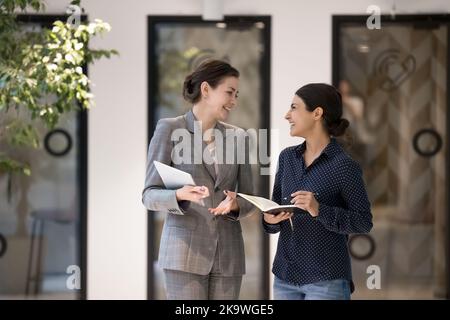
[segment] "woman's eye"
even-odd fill
[[[230,91],[226,93],[228,93],[228,95],[230,95],[230,96],[234,93]],[[237,100],[238,96],[237,93],[235,97]]]

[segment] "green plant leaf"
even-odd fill
[[[90,79],[82,72],[88,64],[102,58],[109,58],[113,55],[118,55],[117,50],[90,49],[88,45],[89,41],[100,34],[110,30],[109,24],[97,19],[92,22],[83,22],[75,29],[62,21],[55,21],[51,29],[43,28],[37,32],[25,28],[16,19],[16,12],[30,8],[38,11],[45,10],[44,0],[0,0],[0,112],[14,111],[18,114],[22,113],[31,115],[29,123],[17,121],[9,124],[0,137],[0,143],[5,143],[12,148],[39,148],[40,139],[35,128],[41,122],[49,129],[54,128],[58,123],[62,115],[73,110],[88,108],[94,105],[93,96],[89,93]],[[26,167],[18,167],[17,163],[5,161],[0,165],[0,170],[7,170],[26,174],[30,172]],[[80,6],[81,0],[71,0],[71,4]]]

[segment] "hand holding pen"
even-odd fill
[[[292,199],[291,198],[290,203],[303,210],[308,212],[311,216],[316,217],[318,216],[319,212],[319,204],[315,197],[319,195],[318,194],[313,192],[305,191],[300,191],[302,190],[292,193],[291,195]]]
[[[314,196],[318,196],[318,193],[311,192],[307,191],[298,191],[291,194],[292,200],[291,198],[290,203],[295,205],[299,208],[310,213],[315,218],[318,214],[318,203]],[[289,221],[291,226],[291,230],[294,231],[294,226],[292,221],[292,217],[289,217]],[[289,201],[287,197],[285,197],[283,202]]]

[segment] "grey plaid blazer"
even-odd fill
[[[159,266],[164,269],[176,270],[203,275],[210,273],[215,258],[216,250],[218,250],[221,274],[225,276],[241,275],[245,273],[245,258],[242,231],[239,220],[253,212],[254,207],[242,198],[238,198],[240,212],[216,217],[206,210],[215,207],[225,198],[223,191],[228,190],[252,194],[254,189],[251,168],[248,159],[248,139],[245,144],[247,157],[245,163],[237,160],[237,148],[240,144],[235,144],[234,153],[231,157],[234,161],[219,164],[217,177],[215,172],[214,165],[211,161],[203,161],[203,157],[195,164],[194,153],[206,151],[205,156],[209,155],[205,143],[201,140],[194,141],[194,126],[195,116],[191,110],[184,115],[174,118],[168,118],[159,120],[149,146],[145,185],[142,196],[143,203],[148,210],[167,212],[162,233],[159,252]],[[204,199],[205,206],[187,201],[176,202],[175,190],[166,189],[153,163],[154,159],[191,174],[196,184],[208,186],[210,193],[210,197]],[[246,136],[245,130],[220,122],[215,127],[223,134],[222,146],[226,145],[225,141],[231,134],[241,138]],[[189,135],[192,151],[190,155],[178,151],[182,139],[174,139],[176,129],[187,129],[183,131]],[[223,147],[223,160],[227,157],[225,150],[231,150]],[[186,159],[186,155],[189,160],[182,163],[181,158]],[[219,142],[216,137],[216,146],[220,146]]]

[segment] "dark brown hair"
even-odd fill
[[[183,89],[183,96],[185,100],[191,103],[195,103],[199,101],[201,97],[201,90],[200,86],[205,80],[212,88],[216,88],[224,78],[229,77],[239,77],[239,71],[226,62],[219,60],[208,60],[203,62],[199,67],[186,77],[184,82]]]
[[[336,137],[344,134],[349,125],[349,121],[342,117],[342,98],[340,93],[333,86],[323,83],[311,83],[302,87],[296,91],[296,95],[302,99],[306,106],[306,109],[311,112],[315,110],[318,106],[323,109],[323,123],[325,128],[329,134]]]

